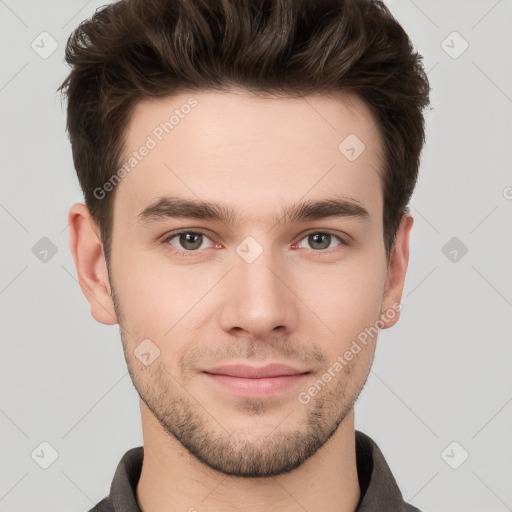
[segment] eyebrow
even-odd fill
[[[146,207],[138,216],[138,222],[149,224],[176,218],[218,221],[230,225],[236,224],[240,220],[237,212],[231,207],[215,202],[188,199],[172,196],[166,196],[157,199]],[[357,201],[348,197],[334,199],[308,200],[287,205],[278,215],[273,217],[276,224],[292,224],[310,220],[317,220],[331,218],[356,218],[366,222],[370,221],[370,215],[366,208]]]

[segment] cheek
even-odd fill
[[[380,312],[384,282],[384,275],[375,268],[349,266],[336,268],[325,266],[325,270],[318,266],[312,275],[306,274],[301,279],[303,291],[300,295],[306,304],[309,304],[321,320],[336,333],[336,339],[345,339],[351,336],[357,335],[358,331],[375,322],[378,318]],[[313,282],[315,286],[306,285]]]
[[[164,310],[171,319],[175,308],[171,306],[176,290],[169,286],[172,277],[170,272],[166,273],[159,271],[155,265],[151,263],[150,258],[126,252],[124,257],[119,257],[113,262],[115,288],[128,329],[135,330],[148,327],[156,333],[161,332],[162,327],[158,325],[160,319],[168,325],[169,321],[161,316]],[[120,246],[117,254],[124,254]],[[176,303],[182,302],[179,299]]]
[[[170,345],[170,341],[179,334],[183,337],[190,325],[201,325],[207,317],[208,298],[213,298],[215,289],[211,289],[226,271],[218,267],[208,269],[204,267],[192,265],[174,265],[161,256],[156,258],[149,254],[145,254],[116,259],[114,264],[115,272],[115,286],[126,324],[126,329],[140,337],[147,337],[161,344]]]

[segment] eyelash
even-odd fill
[[[174,231],[161,242],[173,247],[168,249],[175,254],[187,257],[192,257],[202,252],[201,250],[189,251],[181,250],[176,248],[168,242],[182,234],[200,234],[210,239],[212,238],[205,232],[200,229],[190,230],[192,229],[184,229],[182,230]],[[338,247],[343,246],[349,246],[348,242],[340,236],[328,230],[324,231],[314,230],[304,234],[300,239],[299,243],[305,238],[314,234],[326,234],[335,238],[340,244]],[[331,249],[317,250],[312,249],[310,250],[317,254],[330,254],[336,247]]]

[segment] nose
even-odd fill
[[[256,260],[249,263],[237,254],[233,255],[234,268],[223,282],[223,297],[222,312],[220,317],[221,327],[226,331],[238,336],[249,337],[258,340],[264,340],[270,337],[281,336],[295,330],[298,321],[297,298],[293,292],[293,280],[284,267],[273,254],[271,250],[265,250]]]

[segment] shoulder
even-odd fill
[[[110,498],[110,496],[107,496],[97,504],[91,509],[87,512],[114,512]]]

